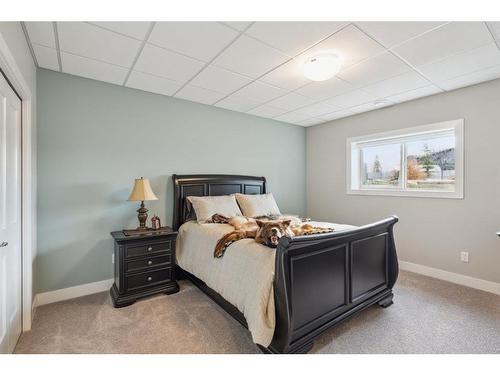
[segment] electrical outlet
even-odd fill
[[[112,264],[116,263],[115,262],[115,256],[113,252],[112,254]]]
[[[464,251],[463,250],[460,254],[460,260],[465,263],[469,263],[469,253]]]

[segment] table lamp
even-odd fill
[[[141,201],[140,208],[137,210],[138,214],[139,225],[138,230],[147,230],[146,223],[148,209],[145,208],[144,201],[158,200],[158,199],[152,190],[148,179],[143,179],[142,177],[139,179],[135,179],[134,187],[127,201]]]

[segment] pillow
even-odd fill
[[[187,198],[192,205],[199,223],[204,223],[215,214],[223,215],[229,218],[236,216],[242,216],[241,210],[239,208],[234,195],[226,195],[222,196],[188,196]]]
[[[244,216],[251,217],[265,216],[276,215],[281,215],[280,211],[276,203],[272,193],[263,194],[259,195],[248,195],[236,193],[236,199],[242,211]]]

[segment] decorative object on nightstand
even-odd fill
[[[147,230],[146,222],[148,215],[147,216],[148,209],[145,208],[144,201],[158,200],[158,199],[152,190],[148,179],[144,179],[142,177],[139,179],[135,179],[134,187],[127,201],[141,201],[140,208],[137,210],[138,214],[139,225],[138,230]]]
[[[124,307],[135,303],[137,299],[158,293],[172,294],[177,292],[179,288],[175,276],[175,245],[177,233],[170,228],[164,227],[157,231],[148,231],[144,233],[126,236],[122,230],[110,233],[114,239],[114,283],[110,291],[114,307]]]
[[[151,229],[153,230],[157,230],[161,228],[161,222],[159,217],[155,214],[151,219]]]

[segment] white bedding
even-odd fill
[[[273,284],[275,261],[275,249],[256,243],[253,239],[243,239],[230,245],[222,258],[214,258],[213,254],[216,243],[225,234],[235,229],[231,225],[225,224],[199,224],[193,220],[182,225],[179,229],[176,245],[177,262],[179,266],[205,282],[208,286],[241,311],[245,317],[254,342],[267,347],[271,343],[275,326],[275,316]],[[354,226],[319,222],[311,222],[314,226],[334,227],[336,231],[350,229]]]

